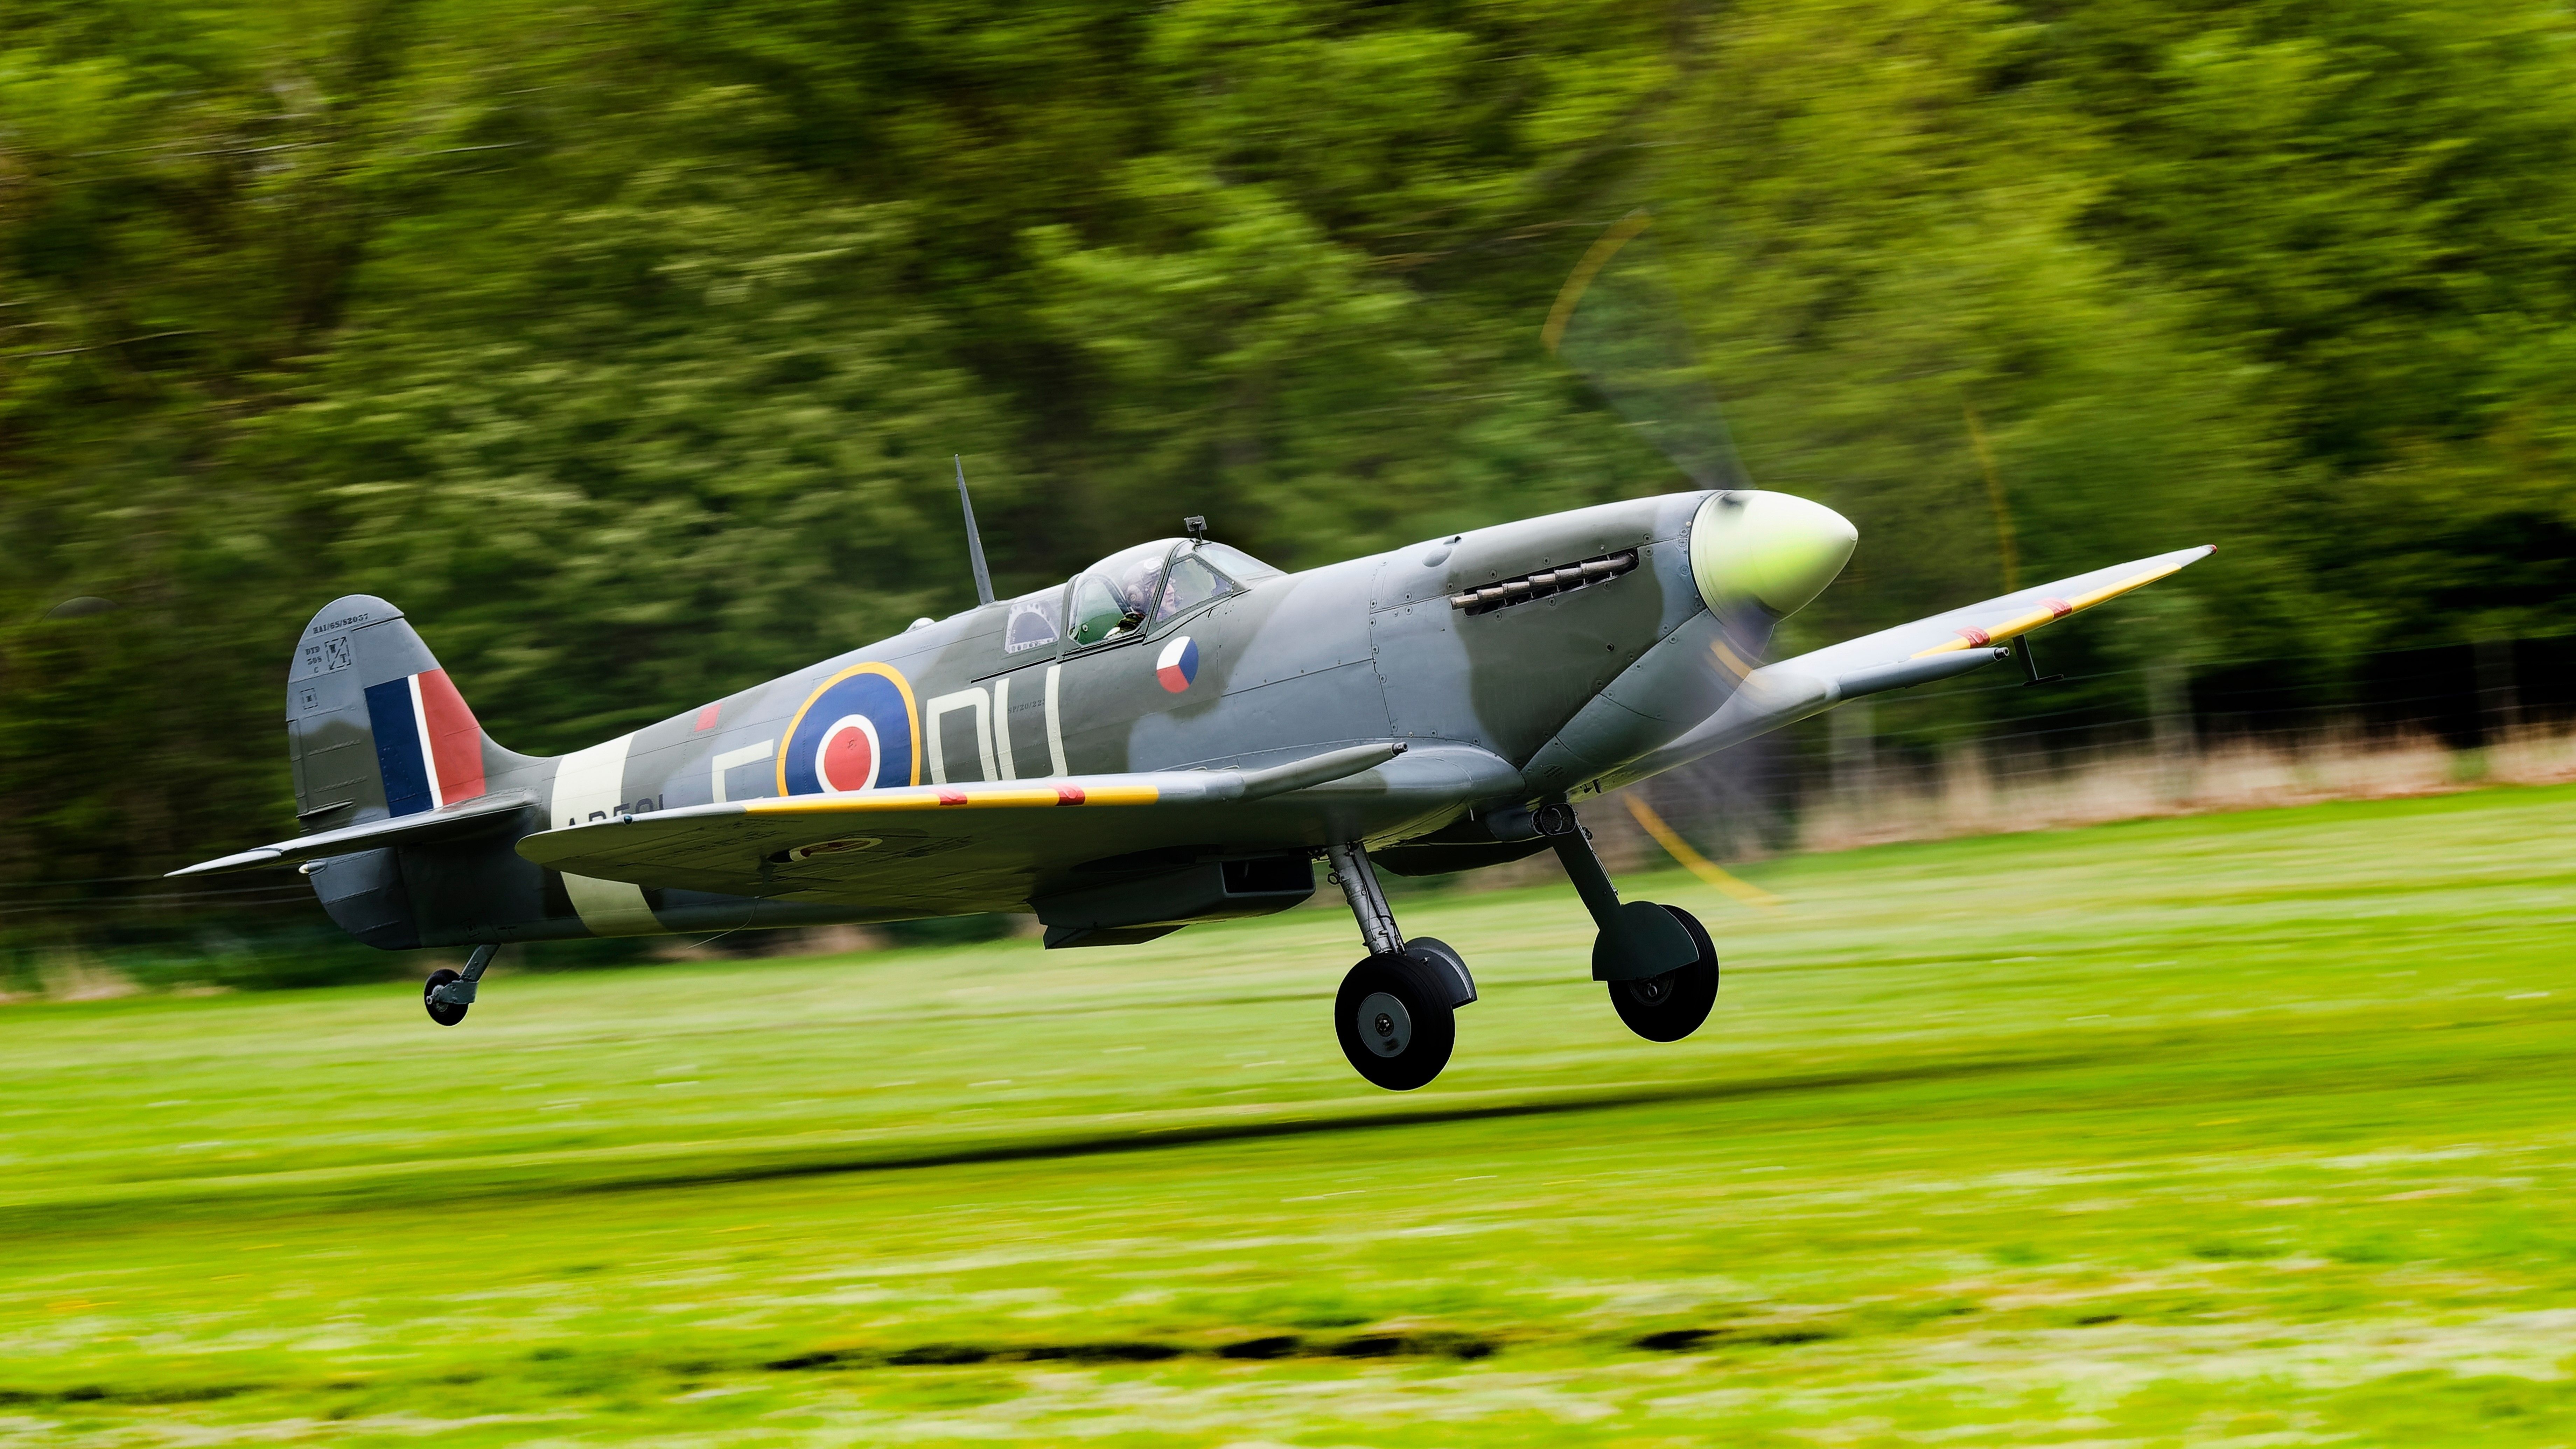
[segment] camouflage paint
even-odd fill
[[[929,623],[556,760],[515,755],[476,730],[485,799],[415,818],[466,833],[331,856],[312,877],[333,918],[361,939],[391,947],[896,919],[1023,907],[1197,859],[1291,858],[1350,839],[1469,863],[1527,852],[1479,824],[1485,814],[1593,792],[1828,706],[1866,674],[1802,673],[1898,660],[1948,638],[2107,597],[2201,556],[2191,550],[2020,593],[1758,671],[1780,605],[1803,603],[1849,556],[1850,526],[1823,508],[1778,495],[1693,492],[1620,502],[1482,529],[1294,574],[1269,577],[1088,646],[1071,642],[1070,584]],[[929,827],[890,799],[754,857],[540,852],[627,879],[562,874],[512,848],[534,833],[680,811],[740,816],[744,802],[805,801],[851,798],[823,793],[815,755],[840,720],[862,716],[872,732],[873,784],[998,799],[990,784],[1173,771],[1266,769],[1340,747],[1402,741],[1406,754],[1350,778],[1217,810],[1024,810],[977,839]],[[306,630],[288,680],[287,715],[299,810],[307,834],[392,827],[365,691],[440,668],[397,608],[355,595],[325,606]],[[1196,667],[1173,672],[1183,637]]]

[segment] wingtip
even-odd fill
[[[264,848],[203,862],[166,873],[163,879],[170,879],[217,873],[275,863],[283,859],[284,852],[276,849]]]

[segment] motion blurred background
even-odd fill
[[[1549,304],[1590,241],[1639,205],[1754,480],[1842,510],[1863,540],[1847,576],[1786,629],[1791,651],[2122,558],[2215,541],[2213,563],[2042,640],[2053,690],[1979,684],[1845,711],[1656,787],[1657,809],[1716,857],[1916,833],[2571,772],[2554,723],[2576,700],[2576,21],[2561,3],[2164,3],[1402,4],[468,0],[8,0],[0,22],[0,948],[11,990],[133,979],[256,985],[386,974],[388,959],[339,942],[291,875],[172,890],[158,872],[292,831],[279,685],[295,631],[340,592],[382,593],[416,619],[495,736],[528,752],[565,751],[972,602],[947,460],[964,453],[1002,590],[1036,587],[1197,512],[1225,540],[1291,569],[1514,517],[1690,485],[1539,338]]]

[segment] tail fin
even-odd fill
[[[473,799],[486,793],[487,775],[515,759],[486,736],[459,692],[400,611],[380,598],[353,594],[326,605],[305,629],[289,673],[286,708],[299,821],[306,833],[423,812]]]

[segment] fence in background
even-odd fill
[[[2576,635],[2374,652],[2330,674],[2306,657],[2252,658],[2084,674],[2033,689],[1997,668],[1970,683],[1874,697],[1634,788],[1705,855],[1743,861],[1787,851],[2100,822],[2144,816],[2431,792],[2483,783],[2546,783],[2576,779]],[[1614,861],[1640,866],[1661,853],[1619,810],[1600,808],[1586,817]],[[1962,725],[1961,695],[1973,696],[1982,724]]]

